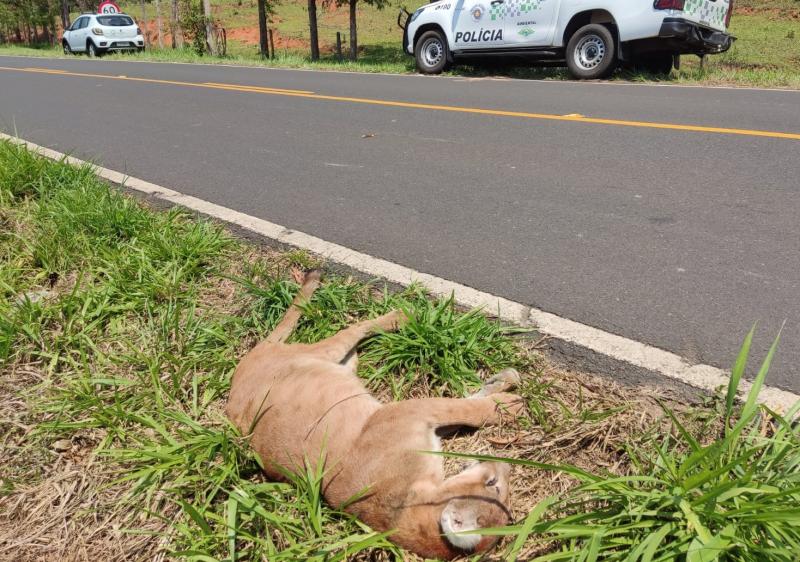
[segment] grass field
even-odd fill
[[[97,180],[91,170],[42,159],[20,147],[0,141],[0,451],[0,559],[29,560],[386,560],[415,557],[397,551],[386,538],[320,501],[320,475],[307,474],[285,484],[265,481],[246,441],[224,418],[223,406],[235,362],[279,320],[292,298],[303,270],[323,264],[308,254],[251,245],[235,238],[221,226],[174,209],[159,212]],[[429,395],[461,396],[488,375],[511,365],[521,370],[527,412],[511,424],[446,441],[447,451],[507,458],[518,464],[512,475],[512,506],[518,525],[498,532],[512,535],[490,559],[604,560],[731,560],[795,561],[800,543],[800,430],[786,418],[757,406],[752,393],[743,406],[734,406],[733,393],[746,364],[746,352],[737,360],[728,394],[687,406],[656,389],[619,387],[609,381],[552,367],[537,351],[538,342],[477,312],[458,311],[449,300],[429,300],[418,286],[394,294],[381,285],[331,273],[306,309],[294,341],[316,341],[355,321],[401,306],[413,320],[398,334],[377,336],[362,345],[359,374],[382,400]],[[766,376],[773,349],[755,381],[755,393]],[[446,466],[452,474],[464,459],[449,458]]]
[[[153,49],[143,54],[114,56],[129,59],[211,63],[220,62],[246,65],[401,73],[414,72],[413,60],[400,50],[401,32],[396,25],[396,18],[401,2],[392,0],[384,10],[378,10],[367,5],[360,5],[358,14],[359,24],[360,59],[357,63],[336,60],[332,53],[336,32],[348,33],[348,18],[346,9],[321,6],[319,14],[321,44],[323,51],[322,61],[311,63],[307,51],[308,37],[306,3],[290,0],[275,5],[272,26],[276,33],[276,60],[262,61],[257,55],[256,5],[254,0],[219,0],[213,2],[215,18],[229,32],[228,56],[224,58],[199,57],[189,50]],[[669,78],[655,77],[640,73],[620,72],[613,79],[640,81],[660,80],[676,83],[692,83],[789,88],[800,89],[800,0],[745,0],[736,4],[731,30],[738,38],[731,50],[721,55],[709,57],[707,69],[701,69],[697,57],[683,57],[681,69],[674,71]],[[504,75],[519,78],[562,79],[569,77],[564,69],[527,66],[495,67],[461,65],[451,70],[450,74],[476,76]],[[40,56],[61,56],[53,50],[0,46],[0,53]],[[137,2],[127,5],[123,2],[122,6],[138,18],[140,14]],[[150,23],[151,36],[155,44],[155,25]],[[153,9],[150,5],[149,12],[151,18]]]

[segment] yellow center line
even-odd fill
[[[214,89],[306,98],[329,101],[366,104],[390,107],[394,107],[520,118],[608,125],[693,132],[800,140],[800,133],[794,133],[694,125],[598,118],[587,117],[577,114],[559,115],[453,106],[353,97],[318,94],[309,91],[297,90],[288,90],[277,88],[208,82],[202,83],[85,73],[39,68],[0,67],[0,71],[32,72],[63,76],[72,76],[132,81],[150,83]]]
[[[313,91],[297,90],[279,88],[245,85],[230,84],[210,82],[206,82],[202,84],[224,89],[241,90],[246,91],[272,93],[286,93],[309,94],[313,94]]]
[[[56,74],[67,74],[68,72],[63,70],[55,69],[38,68],[30,67],[21,70],[34,72],[38,72]]]
[[[53,69],[29,67],[25,68],[9,67],[0,67],[0,70],[15,71],[32,73],[55,74],[53,75],[109,79],[131,81],[160,84],[216,89],[262,93],[289,94],[314,94],[310,91],[298,90],[290,90],[257,86],[240,86],[235,84],[201,83],[155,79],[136,77],[131,77],[124,75],[110,75],[86,73],[74,72]]]

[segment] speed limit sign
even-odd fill
[[[117,4],[110,0],[103,0],[99,5],[98,9],[98,13],[103,14],[114,14],[121,13],[121,10]]]

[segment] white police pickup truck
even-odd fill
[[[735,38],[727,32],[734,0],[440,0],[421,7],[408,17],[404,26],[403,48],[406,53],[415,57],[418,71],[428,74],[439,73],[458,60],[470,57],[523,55],[534,59],[565,63],[575,78],[593,79],[606,77],[621,63],[656,73],[669,73],[680,54],[711,54],[727,51]]]

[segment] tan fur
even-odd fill
[[[442,524],[467,530],[508,524],[508,466],[482,462],[446,480],[441,457],[423,452],[438,448],[437,430],[463,426],[475,428],[499,422],[503,412],[518,413],[522,407],[520,397],[496,391],[509,389],[508,378],[496,381],[474,397],[466,399],[428,398],[383,404],[372,397],[356,375],[356,346],[361,340],[377,332],[395,330],[407,319],[398,311],[354,325],[317,344],[284,344],[300,316],[299,307],[319,284],[319,273],[309,273],[297,298],[274,333],[245,356],[235,371],[226,413],[244,434],[250,434],[251,444],[261,458],[268,476],[279,481],[287,471],[300,472],[305,464],[316,470],[319,461],[324,458],[323,494],[332,506],[342,506],[378,531],[394,530],[391,541],[424,557],[450,559],[465,552],[450,543],[463,541],[461,535],[449,540],[443,536]],[[483,551],[497,542],[491,537],[473,537],[465,550]]]

